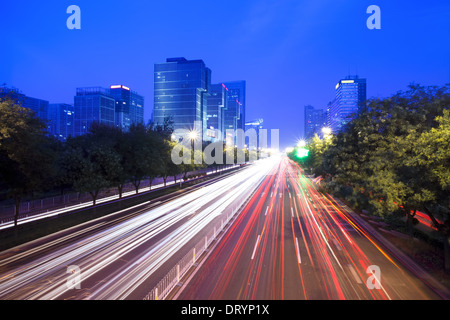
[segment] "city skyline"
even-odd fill
[[[69,30],[66,25],[68,3],[49,2],[25,5],[6,3],[2,20],[14,36],[6,39],[6,47],[11,49],[2,53],[1,61],[9,61],[0,69],[0,81],[8,86],[17,88],[27,95],[56,103],[72,103],[74,89],[78,87],[105,86],[118,83],[132,87],[146,99],[145,123],[151,118],[153,91],[153,64],[168,57],[184,56],[188,59],[202,59],[213,71],[214,84],[232,79],[245,79],[247,84],[247,119],[264,118],[266,128],[280,129],[280,146],[293,145],[303,134],[303,106],[308,105],[324,109],[333,97],[335,82],[349,74],[359,74],[368,80],[367,98],[388,96],[398,91],[406,90],[409,84],[440,85],[450,82],[449,46],[446,19],[449,5],[443,2],[433,3],[425,7],[417,1],[391,3],[379,0],[382,19],[381,30],[369,30],[366,25],[368,2],[337,4],[330,1],[316,2],[305,1],[259,2],[231,2],[217,10],[217,4],[204,2],[180,3],[173,7],[169,16],[167,6],[162,3],[125,3],[113,2],[107,6],[78,0],[82,19],[80,30]],[[139,43],[138,50],[116,45],[111,49],[107,44],[129,38],[130,43]],[[417,39],[427,39],[427,44],[416,46]],[[196,30],[202,30],[202,36],[198,38]],[[224,36],[215,37],[219,31]]]

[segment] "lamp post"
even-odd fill
[[[195,130],[191,130],[190,132],[189,130],[189,137],[191,141],[191,147],[193,151],[194,148],[194,142],[197,138],[198,135],[196,131]]]
[[[322,132],[324,136],[324,138],[330,136],[332,131],[331,128],[327,127],[323,127],[325,128],[322,128]]]
[[[305,147],[306,145],[306,141],[302,139],[303,140],[299,140],[297,144],[298,147]]]
[[[194,152],[194,141],[197,139],[198,135],[197,131],[193,130],[190,130],[188,133],[188,137],[191,141],[191,148],[193,154]],[[182,186],[182,182],[183,178],[181,176],[180,178],[180,189]],[[193,157],[191,157],[191,161],[193,161]]]

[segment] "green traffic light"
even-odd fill
[[[296,152],[297,157],[300,158],[304,158],[308,156],[309,152],[309,150],[305,148],[298,148]]]

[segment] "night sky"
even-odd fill
[[[440,86],[450,82],[450,1],[382,1],[378,0],[338,1],[299,0],[285,1],[247,1],[243,0],[173,1],[21,1],[2,1],[0,11],[1,42],[0,59],[0,83],[17,88],[27,95],[55,102],[73,103],[76,87],[93,86],[108,87],[112,84],[123,84],[145,96],[146,120],[150,118],[153,107],[153,63],[164,62],[167,57],[184,57],[188,59],[202,59],[211,70],[213,83],[237,80],[247,80],[247,120],[263,118],[266,129],[280,129],[280,147],[292,145],[303,136],[303,106],[310,104],[317,108],[324,108],[333,98],[336,83],[348,74],[356,74],[367,79],[367,97],[386,97],[400,90],[406,90],[410,83]],[[74,4],[81,8],[81,30],[70,30],[66,27],[67,7]],[[381,12],[381,30],[369,30],[366,25],[368,5],[379,5]]]

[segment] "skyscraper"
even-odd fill
[[[41,99],[31,97],[27,96],[19,91],[20,90],[13,88],[9,88],[4,86],[0,88],[0,98],[8,97],[10,98],[23,107],[30,109],[34,111],[35,115],[45,122],[47,125],[47,130],[50,131],[49,116],[49,101]]]
[[[182,129],[187,131],[196,130],[199,136],[203,137],[206,130],[206,109],[207,93],[210,85],[211,77],[211,70],[207,68],[202,60],[189,60],[182,57],[178,58],[168,58],[165,63],[158,63],[154,65],[154,101],[153,120],[155,125],[162,125],[167,118],[173,121],[173,130]]]
[[[144,124],[144,97],[133,91],[129,88],[123,85],[110,85],[110,94],[115,100],[115,125],[120,128],[124,130],[128,130],[131,124]]]
[[[62,141],[66,141],[69,136],[74,136],[74,106],[69,104],[61,103],[54,104],[49,104],[49,115],[48,117],[50,122],[49,125],[50,128],[49,133],[56,138]]]
[[[265,138],[268,138],[264,135],[260,135],[261,132],[263,128],[263,120],[264,119],[260,118],[252,121],[247,122],[245,125],[245,129],[246,131],[255,130],[256,136],[256,145],[252,145],[251,139],[248,139],[248,143],[249,147],[264,148],[268,147],[267,146],[267,141],[264,141],[264,137]],[[263,139],[261,142],[260,139],[261,138]]]
[[[233,100],[228,99],[227,103],[227,107],[224,110],[224,125],[223,129],[225,134],[224,138],[225,138],[227,143],[230,144],[235,144],[235,140],[236,130],[238,127],[238,122],[240,110],[240,104],[238,100],[237,99]],[[229,137],[229,135],[227,135],[227,130],[233,132],[233,137]]]
[[[308,105],[304,107],[304,139],[307,140],[312,138],[316,134],[320,135],[322,128],[326,126],[326,112],[322,109],[315,109],[312,105]]]
[[[217,84],[211,84],[207,100],[206,127],[206,139],[204,140],[216,141],[220,140],[223,141],[224,133],[224,112],[228,105],[227,93],[227,89],[223,83]]]
[[[228,97],[229,101],[238,101],[239,105],[238,104],[239,110],[237,111],[238,117],[236,121],[236,128],[245,130],[245,126],[246,102],[246,80],[239,80],[237,81],[230,81],[224,83],[228,91]]]
[[[109,89],[97,87],[76,88],[76,95],[74,98],[74,106],[75,112],[74,125],[74,136],[82,135],[87,133],[92,123],[95,122],[101,123],[113,126],[115,125],[115,100],[111,95]]]
[[[359,78],[358,76],[349,76],[338,82],[335,88],[336,89],[335,98],[330,107],[329,122],[328,126],[331,128],[332,132],[337,132],[347,123],[352,119],[353,115],[357,114],[359,110],[364,104],[366,100],[366,79]]]

